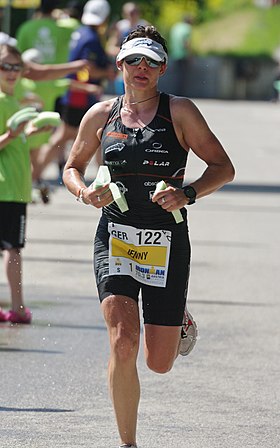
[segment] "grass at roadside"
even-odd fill
[[[239,10],[233,13],[205,23],[194,28],[193,39],[193,44],[194,52],[200,54],[213,54],[243,56],[253,56],[257,55],[266,56],[272,56],[275,51],[280,45],[280,5],[269,9],[255,8],[253,7]]]

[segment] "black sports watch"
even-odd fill
[[[182,188],[185,195],[189,200],[188,204],[186,205],[191,205],[195,203],[196,201],[196,196],[197,194],[195,189],[191,186],[186,186]]]

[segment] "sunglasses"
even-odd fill
[[[138,66],[142,61],[144,59],[149,67],[154,68],[158,68],[164,62],[162,61],[156,61],[146,56],[140,55],[135,55],[124,58],[124,60],[128,65],[133,66]]]
[[[15,71],[13,72],[18,72],[22,71],[23,67],[21,64],[16,64],[4,63],[0,63],[0,70],[1,70],[5,72],[10,72]]]

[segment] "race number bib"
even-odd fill
[[[112,223],[108,223],[108,230],[110,234],[109,245],[109,275],[128,275],[140,282],[147,285],[161,287],[165,287],[167,278],[170,252],[171,235],[171,231],[161,230],[139,229],[129,226]]]

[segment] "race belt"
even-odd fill
[[[109,244],[109,275],[128,275],[140,282],[147,285],[159,287],[165,287],[167,279],[170,252],[170,248],[172,232],[163,230],[140,229],[129,226],[113,223],[108,223],[108,230],[110,235]]]

